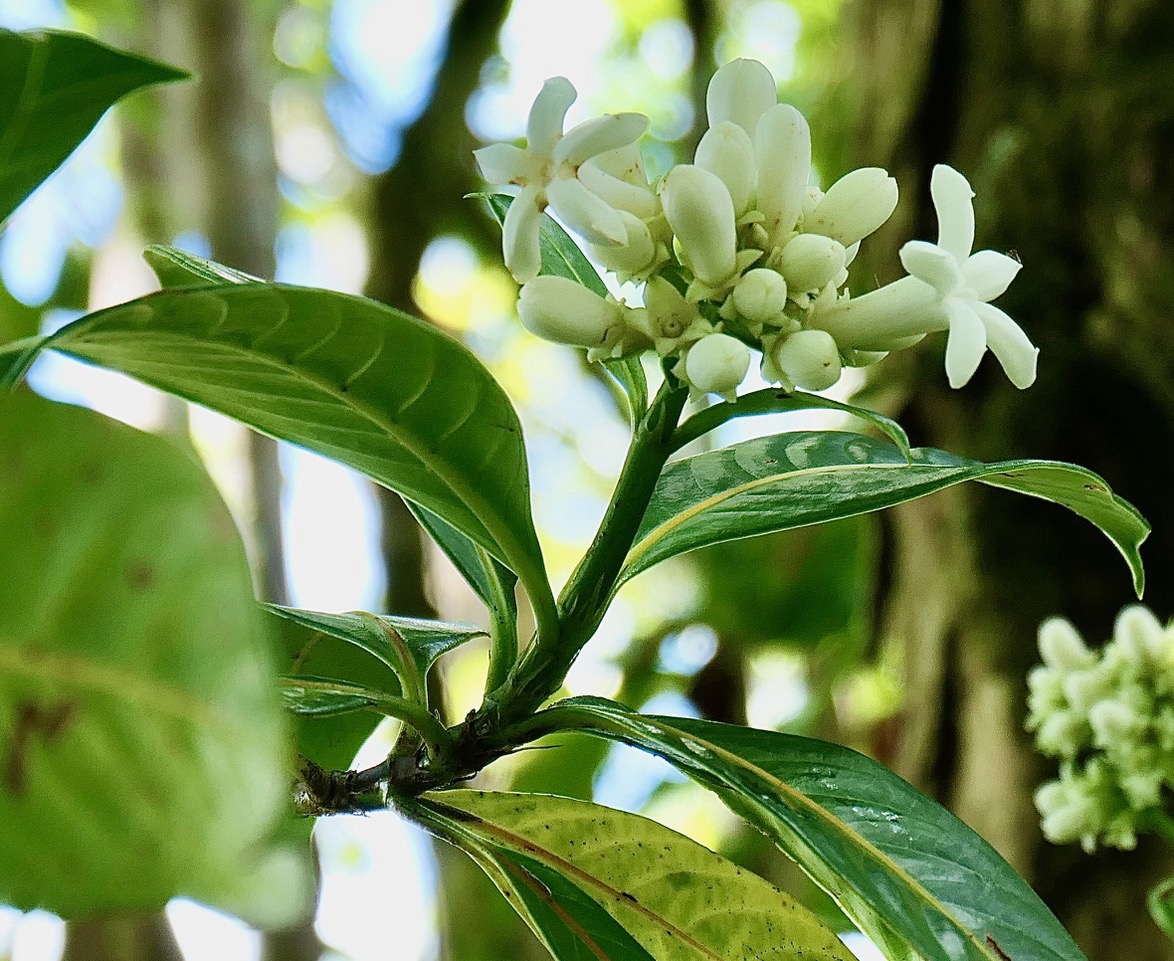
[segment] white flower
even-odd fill
[[[540,217],[548,204],[570,226],[591,242],[599,244],[623,244],[628,236],[618,211],[590,190],[578,177],[580,166],[591,157],[634,143],[649,127],[649,118],[637,113],[611,114],[589,120],[562,134],[564,116],[577,95],[573,85],[564,77],[548,79],[532,106],[527,123],[527,146],[523,149],[510,144],[493,144],[474,152],[483,175],[491,183],[514,184],[523,188],[510,205],[503,227],[503,249],[506,266],[521,284],[537,276],[540,266],[538,238]]]
[[[725,122],[731,122],[741,127],[752,138],[760,117],[777,103],[777,89],[775,81],[768,68],[757,60],[738,59],[725,64],[715,72],[708,85],[706,99],[707,117],[711,128],[716,128]]]
[[[776,104],[761,114],[755,132],[755,148],[757,167],[757,207],[764,216],[762,227],[772,245],[782,245],[795,227],[807,197],[811,163],[810,131],[806,119],[794,107],[787,104]]]
[[[795,236],[782,248],[777,267],[786,280],[792,295],[821,291],[845,269],[846,251],[842,244],[831,238],[817,233],[811,234],[804,233]]]
[[[831,333],[842,349],[890,350],[909,345],[929,331],[949,330],[945,365],[951,387],[961,387],[971,378],[988,346],[1016,387],[1025,388],[1035,382],[1037,350],[1011,318],[988,302],[1004,292],[1022,265],[1011,258],[988,249],[971,254],[974,233],[973,192],[963,175],[943,164],[934,168],[930,190],[939,221],[939,242],[909,241],[899,254],[910,275],[875,291],[828,305],[817,304],[808,323]]]
[[[752,324],[760,326],[767,324],[781,325],[786,319],[784,315],[788,293],[787,282],[778,272],[765,268],[754,268],[744,274],[732,292],[733,304],[739,314]]]
[[[696,151],[695,160],[697,165],[717,175],[725,185],[731,196],[736,216],[741,217],[748,209],[755,190],[756,168],[753,144],[750,137],[742,127],[729,120],[709,129],[701,139]]]
[[[835,384],[841,376],[841,362],[837,346],[831,335],[819,330],[801,330],[788,334],[784,333],[776,339],[763,338],[764,355],[763,374],[769,380],[791,385],[806,390],[824,390]]]

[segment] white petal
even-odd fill
[[[819,234],[798,234],[783,247],[778,266],[792,294],[820,291],[844,269],[846,258],[845,248],[835,240]]]
[[[581,182],[591,191],[616,209],[626,211],[642,219],[650,219],[658,215],[658,200],[653,190],[646,184],[642,186],[625,181],[605,171],[593,163],[584,163],[579,169],[578,175]]]
[[[514,145],[505,143],[497,143],[475,150],[473,153],[483,178],[490,184],[504,184],[515,183],[527,173],[528,168],[526,151]]]
[[[931,176],[931,194],[939,222],[938,245],[954,255],[961,264],[970,254],[974,238],[974,217],[972,200],[974,193],[969,183],[963,175],[951,167],[940,164],[935,166]]]
[[[998,360],[1012,383],[1021,390],[1029,387],[1035,381],[1038,351],[1015,321],[998,308],[986,303],[972,303],[972,307],[980,318],[985,328],[988,345]]]
[[[577,97],[576,89],[566,77],[554,77],[545,82],[530,110],[527,125],[527,146],[532,155],[548,156],[561,135],[566,112]]]
[[[643,187],[649,185],[642,154],[637,144],[629,144],[606,152],[597,154],[588,160],[587,165],[597,167],[604,172],[627,183]]]
[[[605,114],[586,121],[569,130],[554,147],[552,155],[556,164],[569,163],[576,168],[592,156],[632,144],[648,130],[651,121],[647,116],[637,113]]]
[[[989,301],[995,299],[1005,291],[1019,271],[1022,265],[1012,258],[992,250],[983,250],[972,254],[962,265],[962,273],[967,285],[979,301]]]
[[[889,218],[895,209],[898,201],[898,189],[896,181],[882,168],[869,167],[852,171],[834,183],[804,220],[803,230],[832,238],[845,246],[850,246],[873,232]]]
[[[505,265],[517,282],[524,283],[536,277],[541,265],[539,245],[539,227],[542,210],[537,189],[527,187],[511,202],[503,224],[503,252]]]
[[[736,215],[741,216],[747,210],[755,188],[756,174],[754,148],[749,136],[742,127],[732,122],[724,122],[708,130],[702,138],[696,150],[695,161],[697,165],[717,175],[725,183],[733,201]]]
[[[608,245],[590,244],[591,255],[606,268],[614,272],[632,275],[641,274],[653,266],[657,253],[657,249],[647,225],[641,219],[626,211],[618,211],[626,231],[625,241],[619,245]]]
[[[948,320],[940,305],[940,297],[932,287],[915,277],[908,276],[859,297],[845,298],[829,303],[822,298],[817,299],[807,320],[809,327],[829,331],[841,348],[871,351],[898,349],[896,345],[906,338],[918,338],[928,332],[947,329]]]
[[[676,165],[663,180],[661,199],[666,218],[694,274],[704,284],[717,287],[730,280],[736,269],[736,227],[732,200],[723,182],[715,174],[695,165]]]
[[[841,376],[841,362],[836,342],[826,331],[808,329],[799,331],[779,340],[772,352],[772,360],[795,386],[807,390],[824,390],[835,384]]]
[[[780,242],[793,230],[806,198],[811,164],[811,149],[810,132],[806,119],[791,105],[777,104],[765,112],[759,121],[755,135],[755,146],[758,175],[758,208],[765,216],[764,227],[773,241]]]
[[[715,333],[702,338],[689,349],[685,359],[685,373],[690,384],[699,391],[726,394],[739,386],[747,374],[751,357],[748,347],[740,341],[724,333]]]
[[[974,374],[987,348],[986,330],[982,321],[969,304],[957,298],[950,298],[945,305],[949,320],[949,327],[945,363],[948,380],[952,388],[959,388],[965,385]]]
[[[923,241],[908,241],[900,250],[899,255],[902,263],[910,274],[930,285],[943,297],[948,297],[959,287],[962,277],[958,263],[954,256],[939,246]]]
[[[706,98],[707,117],[711,127],[715,127],[724,122],[729,121],[739,125],[752,137],[761,115],[777,103],[777,89],[775,81],[768,68],[757,60],[739,59],[725,64],[713,75],[708,86]]]
[[[567,224],[593,244],[622,244],[628,236],[619,213],[602,199],[594,194],[575,177],[556,177],[547,188],[547,195],[550,205]]]

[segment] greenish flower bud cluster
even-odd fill
[[[1174,786],[1174,623],[1164,627],[1146,607],[1133,605],[1124,609],[1116,620],[1113,638],[1099,651],[1090,650],[1070,622],[1056,617],[1040,626],[1039,645],[1044,664],[1030,671],[1027,728],[1033,732],[1040,752],[1060,759],[1060,777],[1039,787],[1035,799],[1045,837],[1056,843],[1079,842],[1090,854],[1098,844],[1129,850],[1136,845],[1137,835],[1166,813]]]
[[[648,118],[636,113],[605,115],[563,132],[564,117],[577,93],[566,78],[549,79],[531,108],[525,146],[493,144],[475,152],[485,178],[517,192],[503,223],[503,261],[522,287],[518,313],[528,330],[549,340],[587,349],[593,361],[653,350],[695,394],[715,393],[733,401],[757,351],[763,378],[786,389],[824,390],[837,383],[845,366],[864,367],[934,331],[948,331],[946,368],[952,387],[966,383],[989,348],[1017,387],[1034,381],[1037,351],[1013,320],[989,302],[1008,287],[1020,267],[1016,260],[993,251],[974,251],[973,191],[963,175],[943,164],[935,168],[930,189],[939,219],[939,242],[909,241],[900,252],[909,276],[854,298],[847,289],[849,269],[862,241],[887,221],[898,203],[898,184],[883,168],[853,170],[824,191],[810,184],[811,142],[807,120],[792,106],[778,102],[775,77],[758,61],[736,60],[718,69],[707,90],[707,128],[691,163],[677,164],[662,178],[649,181],[637,142],[649,127]],[[643,303],[630,304],[574,288],[574,281],[540,276],[539,219],[548,208],[586,241],[590,255],[619,281],[644,286]]]

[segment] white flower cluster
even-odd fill
[[[715,392],[731,400],[749,370],[752,349],[761,352],[763,377],[786,388],[827,389],[839,379],[843,365],[864,366],[937,330],[949,330],[945,367],[952,387],[968,381],[989,346],[1016,387],[1028,387],[1034,381],[1037,351],[1012,319],[988,302],[1005,290],[1021,266],[1011,258],[989,250],[972,253],[974,226],[971,187],[958,171],[938,165],[930,187],[940,226],[937,244],[912,240],[899,253],[909,276],[853,299],[844,288],[860,241],[887,221],[898,203],[897,182],[879,167],[854,170],[824,192],[810,185],[811,145],[807,121],[792,105],[778,103],[775,79],[759,61],[736,60],[718,69],[707,90],[708,127],[691,164],[677,165],[655,184],[648,181],[637,142],[648,128],[648,118],[634,113],[599,116],[562,133],[563,120],[576,92],[564,77],[547,81],[530,111],[526,149],[499,143],[475,152],[486,180],[519,188],[504,222],[504,262],[522,286],[518,310],[524,326],[546,339],[589,349],[591,359],[614,358],[649,349],[676,361],[672,371],[697,393]],[[642,307],[598,296],[570,279],[539,275],[539,220],[547,206],[586,240],[591,255],[622,281],[644,284]]]
[[[1125,608],[1116,619],[1113,639],[1098,653],[1089,649],[1069,621],[1054,617],[1040,626],[1039,646],[1045,664],[1029,673],[1029,730],[1033,730],[1041,752],[1061,759],[1060,777],[1041,786],[1035,798],[1045,836],[1056,844],[1078,841],[1091,853],[1098,842],[1122,849],[1133,849],[1137,835],[1162,813],[1170,795],[1163,788],[1174,788],[1174,624],[1164,627],[1146,607],[1135,605]]]

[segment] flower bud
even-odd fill
[[[587,162],[579,168],[579,180],[593,193],[618,211],[626,211],[641,219],[651,219],[659,214],[659,205],[655,194],[649,186],[629,182],[608,172],[594,162]]]
[[[897,204],[898,190],[896,181],[884,169],[872,167],[852,171],[832,185],[804,222],[803,230],[830,237],[847,247],[873,232],[891,216]]]
[[[622,308],[616,303],[606,300],[574,281],[558,276],[539,276],[523,285],[520,292],[517,308],[522,322],[526,329],[542,338],[567,345],[590,348],[603,344],[610,327],[622,322]]]
[[[721,179],[709,171],[693,165],[677,165],[664,178],[661,190],[661,199],[666,217],[687,263],[697,278],[708,286],[719,287],[730,280],[736,268],[736,233],[734,209],[730,194]]]
[[[793,230],[801,212],[806,195],[811,163],[810,131],[806,120],[793,106],[778,103],[761,115],[755,134],[755,147],[757,174],[757,206],[764,216],[763,227],[774,243],[779,244]]]
[[[1126,748],[1134,741],[1145,726],[1144,720],[1128,705],[1119,700],[1111,698],[1099,701],[1089,709],[1089,722],[1094,734],[1094,742],[1098,747],[1122,749]]]
[[[1073,711],[1061,710],[1050,714],[1043,719],[1036,733],[1036,743],[1040,751],[1047,755],[1062,757],[1071,757],[1077,754],[1089,741],[1089,731],[1084,719]]]
[[[1065,674],[1063,685],[1066,698],[1073,710],[1086,714],[1094,704],[1103,699],[1112,696],[1115,685],[1113,676],[1099,664],[1088,669],[1070,670]]]
[[[1160,622],[1149,609],[1139,604],[1133,604],[1124,608],[1116,619],[1113,633],[1115,642],[1134,667],[1142,667],[1163,654],[1165,646],[1165,632]]]
[[[717,175],[725,185],[731,196],[736,216],[740,216],[748,210],[755,187],[756,175],[754,149],[750,137],[744,129],[735,123],[727,121],[709,129],[702,138],[697,148],[695,159],[696,165]]]
[[[1063,688],[1063,675],[1056,669],[1041,665],[1033,668],[1028,672],[1027,679],[1029,694],[1028,702],[1031,715],[1028,722],[1029,729],[1038,725],[1039,721],[1038,716],[1065,707],[1067,703]]]
[[[738,59],[724,65],[717,70],[711,79],[707,89],[706,106],[709,125],[714,128],[725,122],[732,122],[742,127],[748,135],[753,136],[761,115],[777,103],[777,89],[775,81],[768,68],[757,60]]]
[[[688,381],[698,392],[711,392],[730,397],[746,376],[750,361],[750,352],[747,346],[735,338],[725,334],[715,333],[702,338],[689,348],[685,361],[685,373]]]
[[[797,387],[809,390],[824,390],[839,381],[841,365],[838,349],[833,338],[822,330],[800,330],[780,340],[772,349],[772,359],[777,368]]]
[[[1080,635],[1068,620],[1058,617],[1053,617],[1043,622],[1038,631],[1038,646],[1045,664],[1063,673],[1073,670],[1091,667],[1097,660],[1096,655],[1088,649]]]
[[[814,234],[799,234],[788,242],[782,251],[778,268],[787,281],[788,289],[794,294],[820,291],[839,275],[844,268],[845,250],[841,244],[830,238]]]
[[[782,317],[787,298],[787,284],[783,277],[775,271],[767,268],[756,268],[750,270],[739,280],[732,293],[733,303],[739,313],[750,322],[758,324],[777,323]]]
[[[1095,835],[1101,824],[1095,803],[1087,797],[1070,795],[1069,803],[1053,809],[1043,816],[1041,823],[1041,829],[1046,838],[1053,843],[1060,844],[1072,843],[1089,835]]]

